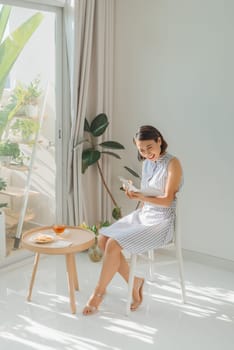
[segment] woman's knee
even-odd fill
[[[111,238],[110,237],[106,244],[106,249],[104,250],[108,253],[120,252],[121,250],[121,248],[118,242],[115,240]]]

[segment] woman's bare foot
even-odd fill
[[[139,307],[143,300],[143,292],[144,278],[135,277],[134,279],[133,294],[133,303],[131,305],[131,310],[134,311]]]

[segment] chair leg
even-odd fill
[[[153,278],[154,274],[154,264],[153,266],[154,260],[154,250],[150,250],[148,251],[149,265],[149,280],[152,281],[153,281],[154,277]]]
[[[183,259],[181,249],[180,247],[176,247],[176,252],[178,263],[179,269],[180,281],[181,285],[182,299],[183,303],[186,303],[186,292],[185,287],[184,276]]]
[[[137,256],[136,254],[132,254],[130,259],[129,274],[128,287],[128,291],[126,307],[126,315],[128,316],[130,312],[130,308],[132,299],[132,294],[134,282],[134,277],[136,264]]]

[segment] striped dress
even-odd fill
[[[148,250],[162,247],[172,240],[173,236],[175,219],[175,212],[176,200],[174,200],[169,207],[161,207],[145,201],[143,207],[134,211],[128,215],[120,219],[108,227],[101,228],[99,232],[103,235],[115,239],[125,251],[132,253],[142,253]],[[155,162],[147,160],[143,161],[141,186],[141,190],[144,191],[150,188],[151,189],[164,194],[166,181],[167,179],[168,165],[173,156],[167,153],[166,153]]]

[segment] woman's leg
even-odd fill
[[[128,284],[129,272],[129,267],[128,263],[125,258],[122,252],[120,254],[120,264],[119,269],[118,271],[123,278]],[[101,235],[99,235],[98,240],[98,245],[100,249],[104,252],[105,252],[106,245],[108,241],[111,238]]]
[[[129,265],[125,257],[121,251],[120,253],[120,263],[118,271],[122,277],[123,277],[126,282],[127,283],[128,283],[129,277]],[[139,290],[139,284],[141,285],[143,280],[142,278],[136,277],[134,278],[133,295],[134,302],[139,302],[141,298],[140,299]],[[98,245],[100,249],[104,252],[105,252],[106,245],[108,241],[110,238],[106,236],[100,235],[99,234],[98,241]]]
[[[128,284],[129,272],[129,266],[126,260],[121,251],[122,249],[118,242],[110,238],[104,237],[101,241],[104,246],[104,255],[102,268],[98,282],[94,292],[90,298],[86,306],[83,311],[83,314],[86,315],[92,314],[98,307],[101,302],[107,286],[110,282],[114,276],[116,272],[120,272],[120,273]],[[137,302],[139,307],[142,300],[142,293],[143,279],[141,278],[135,277],[134,281],[133,296],[134,302]],[[100,243],[101,250],[103,246]]]
[[[98,307],[101,302],[107,286],[110,282],[119,268],[120,264],[120,254],[122,249],[118,243],[114,239],[109,239],[106,244],[105,253],[103,258],[103,262],[99,280],[96,287],[94,292],[88,302],[83,311],[83,314],[86,315],[92,314]]]
[[[103,263],[101,271],[99,280],[97,285],[100,291],[101,292],[105,291],[106,286],[110,283],[115,274],[119,270],[120,266],[121,256],[121,252],[122,248],[121,247],[117,241],[111,238],[106,243],[105,251],[103,259]]]

